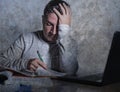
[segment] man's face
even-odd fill
[[[52,13],[49,13],[47,17],[43,17],[43,32],[44,36],[47,40],[51,42],[55,42],[57,38],[58,34],[58,16],[57,18],[56,14]]]

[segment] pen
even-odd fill
[[[37,53],[39,58],[43,63],[43,60],[38,50]]]

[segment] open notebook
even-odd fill
[[[1,70],[2,72],[0,72],[0,74],[3,74],[9,77],[9,75],[10,74],[11,75],[10,73],[8,73],[8,72],[11,72],[11,73],[23,75],[24,76],[33,77],[44,76],[53,77],[60,76],[64,76],[67,74],[65,73],[59,72],[52,70],[48,68],[49,69],[44,69],[41,67],[37,67],[39,68],[35,71],[37,72],[32,72],[28,70],[25,70],[21,71],[23,70],[19,71],[8,68],[4,68],[6,67],[2,68],[4,67],[0,68],[3,70]],[[6,72],[6,70],[8,74],[5,73],[3,72]]]
[[[113,83],[118,82],[120,81],[120,31],[119,33],[118,31],[114,33],[112,42],[108,57],[106,65],[104,70],[103,73],[96,74],[92,75],[84,76],[86,77],[69,76],[61,76],[56,79],[58,79],[71,82],[75,82],[83,84],[87,84],[92,85],[100,86]]]
[[[67,73],[63,73],[59,72],[49,69],[46,70],[41,67],[40,67],[35,71],[37,72],[32,72],[28,70],[20,71],[14,70],[9,68],[1,67],[0,68],[0,84],[4,84],[4,83],[6,80],[9,81],[14,77],[22,77],[37,78],[47,78],[45,77],[54,78],[52,77],[56,78],[55,77],[65,76],[66,74]]]

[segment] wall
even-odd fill
[[[78,72],[80,76],[89,75],[87,74],[93,73],[100,72],[104,70],[104,67],[107,59],[107,55],[108,55],[113,34],[116,31],[120,31],[120,0],[65,0],[70,3],[72,10],[72,32],[73,38],[77,41],[78,49],[78,58],[77,58],[79,62],[79,70]],[[8,48],[21,33],[26,32],[30,32],[35,31],[42,28],[41,18],[45,4],[50,0],[0,0],[0,52],[1,52]]]

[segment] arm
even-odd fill
[[[63,2],[63,5],[59,4],[60,7],[63,13],[62,15],[55,7],[54,10],[55,14],[58,16],[59,20],[59,26],[58,24],[59,30],[58,28],[59,32],[59,39],[61,39],[65,37],[68,33],[70,31],[71,19],[71,12],[70,7],[66,6]]]
[[[54,11],[57,15],[59,18],[59,26],[58,24],[59,28],[59,38],[65,49],[65,51],[63,55],[63,61],[64,59],[63,63],[64,62],[63,66],[65,70],[66,73],[67,71],[68,75],[72,75],[76,74],[78,67],[76,48],[75,46],[76,44],[74,40],[69,36],[71,28],[70,29],[71,19],[71,11],[69,7],[64,4],[63,5],[63,6],[60,4],[61,9],[63,13],[64,14],[60,14],[58,10],[57,12],[57,9],[54,9]]]
[[[3,53],[1,53],[0,58],[0,65],[3,67],[7,67],[12,69],[17,70],[25,69],[26,67],[26,60],[24,60],[22,59],[22,55],[24,50],[24,46],[25,48],[24,43],[23,36],[20,36],[19,39],[18,39],[13,43],[14,44],[9,47],[11,48],[9,48]]]
[[[21,71],[19,70],[24,70],[28,69],[32,71],[35,71],[36,70],[38,66],[40,66],[44,68],[45,66],[46,65],[39,60],[40,59],[34,58],[29,59],[31,60],[25,59],[23,59],[24,52],[27,48],[28,50],[31,44],[32,44],[30,40],[30,38],[32,39],[31,35],[22,35],[14,42],[15,43],[11,45],[10,48],[6,49],[8,50],[6,51],[0,55],[0,65],[3,67],[11,68],[12,69],[17,70]],[[29,43],[31,43],[27,46],[26,46],[28,42]]]

